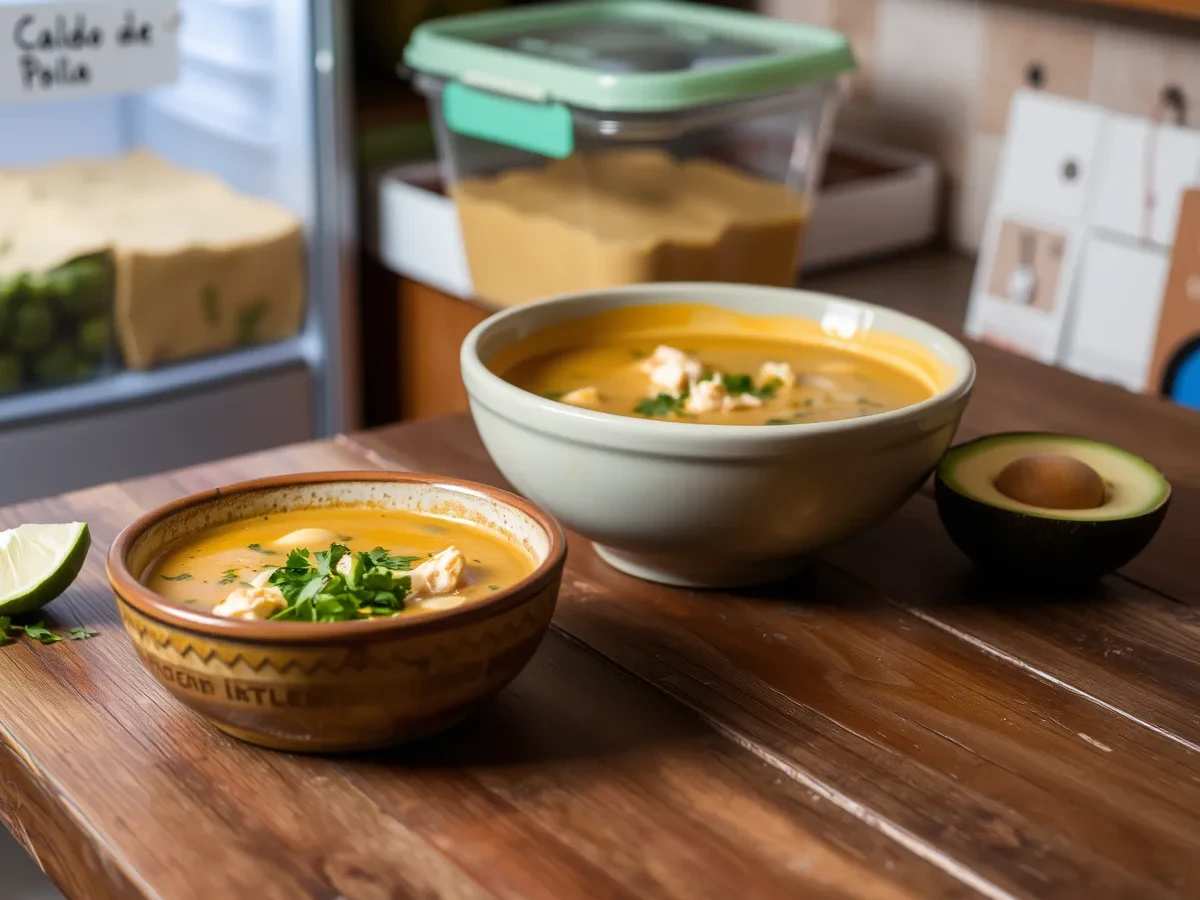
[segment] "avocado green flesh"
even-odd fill
[[[1160,473],[1142,459],[1110,445],[1081,438],[1041,434],[1013,434],[980,439],[951,449],[939,464],[939,476],[946,485],[962,495],[993,507],[1042,518],[1078,521],[1111,521],[1142,516],[1159,508],[1169,498],[1169,485]],[[1022,457],[1036,454],[1067,454],[1091,466],[1106,483],[1108,495],[1104,505],[1091,509],[1054,510],[1022,503],[1001,493],[994,485],[995,479],[1008,464]]]

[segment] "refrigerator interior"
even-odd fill
[[[349,180],[343,102],[348,77],[340,48],[342,4],[333,0],[180,0],[179,80],[133,95],[0,104],[0,172],[80,158],[113,158],[144,148],[176,167],[214,175],[237,192],[275,202],[299,219],[305,248],[305,313],[300,333],[286,339],[137,370],[129,368],[89,380],[0,396],[0,472],[0,503],[6,504],[49,493],[331,434],[355,424],[356,379],[344,366],[355,340],[353,267],[345,262],[354,251],[352,192],[343,189]]]

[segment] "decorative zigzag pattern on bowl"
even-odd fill
[[[260,649],[166,629],[118,601],[118,607],[129,636],[139,648],[161,660],[170,657],[190,668],[222,668],[235,675],[240,667],[257,675],[268,669],[282,676],[293,674],[338,676],[350,673],[367,673],[403,665],[424,676],[443,664],[490,657],[508,647],[516,646],[542,630],[553,611],[555,598],[553,590],[546,590],[525,604],[472,625],[457,626],[449,619],[445,630],[412,636],[399,633],[362,645],[361,650],[344,647],[307,648],[300,646]]]

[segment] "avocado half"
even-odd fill
[[[980,438],[951,448],[940,461],[935,478],[937,504],[940,516],[953,542],[981,568],[1001,575],[1053,582],[1076,582],[1094,580],[1127,564],[1147,546],[1165,517],[1171,493],[1170,485],[1156,469],[1141,458],[1108,444],[1071,436],[1042,433],[1009,433]],[[1104,480],[1104,500],[1099,506],[1083,509],[1053,509],[1030,505],[1005,495],[996,486],[996,480],[1009,464],[1027,457],[1047,454],[1071,456],[1091,467]]]

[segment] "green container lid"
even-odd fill
[[[411,69],[493,92],[540,102],[556,102],[596,111],[641,113],[666,112],[778,93],[810,83],[829,80],[856,68],[846,36],[831,30],[783,22],[755,14],[667,0],[586,0],[451,17],[425,23],[417,27],[405,51],[405,63]]]

